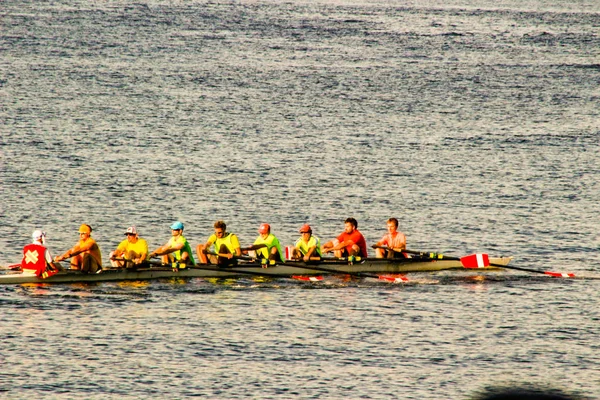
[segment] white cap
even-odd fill
[[[46,233],[41,230],[35,230],[32,234],[32,238],[35,240],[39,240],[45,238],[46,234]]]

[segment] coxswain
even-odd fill
[[[46,233],[40,230],[35,230],[32,234],[32,243],[23,247],[23,258],[21,264],[22,270],[24,274],[34,274],[39,277],[47,277],[63,269],[61,265],[57,262],[54,262],[51,254],[46,244]]]
[[[210,235],[205,244],[198,244],[196,248],[196,253],[199,259],[202,264],[208,264],[209,260],[211,264],[228,265],[235,264],[236,260],[235,257],[241,256],[241,251],[238,237],[233,233],[226,231],[226,223],[221,220],[214,222],[214,234]],[[218,255],[207,254],[214,244],[214,252]]]
[[[184,224],[179,221],[175,221],[170,227],[172,234],[172,236],[166,244],[156,249],[150,253],[149,257],[154,258],[160,256],[163,263],[171,263],[176,261],[181,263],[194,265],[195,261],[193,257],[191,247],[187,239],[183,236]]]
[[[78,243],[62,255],[55,258],[56,262],[62,261],[68,258],[71,258],[70,267],[73,270],[78,270],[84,273],[88,273],[92,274],[101,272],[102,268],[102,261],[101,252],[99,247],[95,240],[91,238],[92,228],[90,225],[82,224],[79,229],[79,235],[80,239]]]
[[[361,232],[357,228],[358,224],[355,218],[347,218],[345,221],[345,230],[335,239],[324,244],[322,250],[325,253],[333,252],[335,257],[341,258],[342,257],[351,257],[353,256],[368,257],[366,241]]]
[[[122,267],[135,268],[148,259],[148,245],[146,239],[140,238],[136,226],[131,226],[125,231],[126,239],[120,242],[116,250],[110,253],[110,257],[111,265],[116,268]],[[116,258],[121,258],[121,260],[116,260]]]
[[[300,228],[299,232],[301,236],[296,242],[293,251],[293,259],[301,259],[306,262],[310,260],[314,261],[320,259],[322,256],[320,240],[318,237],[312,235],[312,228],[307,223]]]

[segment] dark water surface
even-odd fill
[[[170,223],[180,218],[193,245],[205,241],[216,219],[224,219],[245,245],[253,242],[259,223],[268,222],[285,245],[294,242],[299,226],[309,222],[324,241],[340,233],[345,217],[354,216],[370,244],[379,239],[390,216],[398,217],[412,249],[463,255],[475,252],[514,256],[513,265],[599,275],[600,215],[599,195],[600,5],[594,1],[489,1],[413,2],[340,0],[313,2],[154,2],[2,1],[0,9],[0,265],[15,263],[34,228],[47,230],[51,250],[60,254],[75,243],[80,223],[89,223],[106,258],[129,225],[136,224],[153,249],[168,240]],[[505,271],[481,276],[470,273],[416,274],[408,285],[391,285],[368,280],[348,281],[335,277],[307,285],[293,280],[179,281],[116,284],[0,287],[0,390],[9,398],[147,398],[201,396],[212,398],[468,398],[489,385],[533,384],[600,398],[598,280],[556,280],[520,272]]]

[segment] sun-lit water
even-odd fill
[[[411,248],[460,256],[477,252],[514,256],[513,266],[600,275],[599,169],[600,5],[591,1],[494,1],[411,2],[342,0],[274,2],[2,2],[0,25],[0,265],[16,263],[34,228],[47,230],[50,247],[57,255],[75,244],[80,223],[89,223],[104,254],[116,247],[128,225],[135,224],[153,248],[167,241],[171,222],[182,219],[192,245],[206,241],[215,219],[224,219],[244,244],[252,243],[260,223],[268,221],[285,245],[294,242],[299,226],[308,222],[323,241],[338,235],[347,216],[354,216],[370,244],[381,238],[388,217],[398,216]],[[289,280],[173,281],[116,284],[0,287],[1,323],[0,388],[9,397],[124,398],[205,396],[211,398],[466,398],[491,385],[532,383],[600,398],[598,280],[566,281],[506,270],[492,275],[458,274],[417,275],[409,285],[392,285],[368,280],[348,281],[333,277],[316,284]]]

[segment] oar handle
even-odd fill
[[[393,248],[388,246],[374,245],[370,246],[375,249],[381,249],[389,251],[402,252],[412,252],[410,251],[405,250],[407,249]]]
[[[407,249],[398,249],[387,246],[373,245],[372,248],[381,249],[391,251],[418,255],[420,256],[429,258],[434,259],[438,259],[444,256],[440,254],[435,252],[416,251]]]
[[[265,244],[255,244],[257,245],[252,245],[248,247],[242,248],[239,250],[243,251],[259,250],[258,249],[269,247]]]
[[[255,259],[255,258],[247,256],[240,256],[232,255],[232,259],[245,260],[250,261]],[[223,258],[229,258],[225,256],[227,255],[222,255],[219,253],[209,251],[205,251],[205,254],[210,255],[211,255]]]
[[[432,259],[439,259],[443,258],[450,259],[454,258],[455,259],[459,259],[455,257],[447,257],[440,253],[434,252],[417,251],[406,249],[404,249],[403,252],[407,252],[406,253],[418,255]]]

